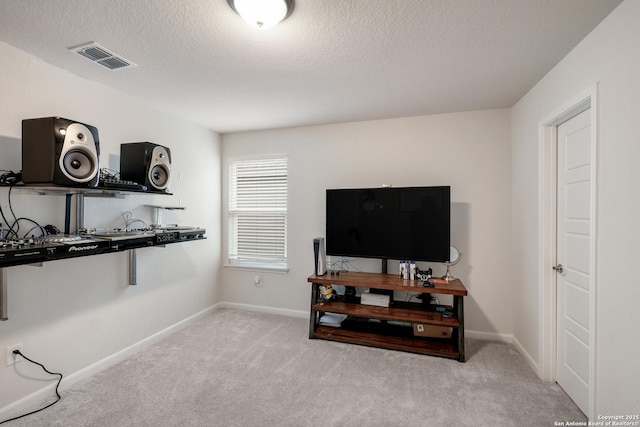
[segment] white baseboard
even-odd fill
[[[513,345],[516,350],[526,361],[537,375],[539,375],[538,370],[538,365],[535,360],[531,356],[514,336],[510,334],[492,333],[477,331],[473,331],[465,330],[465,337],[480,340],[504,342]]]
[[[249,311],[300,318],[309,318],[309,311],[286,309],[255,305],[227,302],[220,302],[195,314],[101,360],[64,378],[60,386],[61,391],[80,381],[84,380],[120,362],[138,352],[193,323],[216,310],[225,308]],[[0,420],[10,418],[10,414],[19,414],[33,407],[47,397],[54,393],[55,382],[9,405],[0,409]],[[538,372],[537,364],[520,343],[510,334],[465,330],[465,337],[473,339],[503,342],[513,344],[516,349],[526,360],[536,373]]]
[[[128,357],[144,349],[191,324],[220,308],[220,304],[216,304],[201,311],[154,334],[140,341],[65,377],[61,381],[59,389],[61,392],[65,389],[80,381],[84,380],[124,360]],[[53,395],[57,382],[55,382],[27,396],[0,409],[0,421],[19,415],[24,412],[28,412],[44,399]]]
[[[154,334],[95,363],[70,375],[62,384],[68,386],[90,377],[122,361],[128,357],[154,344],[206,316],[213,312],[219,308],[219,303],[205,309]]]
[[[525,349],[514,336],[513,343],[512,343],[516,349],[522,356],[527,362],[536,374],[537,375],[539,376],[539,368],[537,363]]]
[[[469,330],[465,329],[465,337],[468,338],[481,340],[488,341],[494,341],[499,342],[512,343],[514,337],[510,334],[506,334],[493,332],[488,332]]]
[[[309,318],[309,311],[294,310],[255,305],[227,302],[222,302],[217,304],[217,308],[225,308],[241,310],[258,312],[270,314],[280,315],[299,318]]]

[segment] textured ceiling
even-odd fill
[[[0,40],[82,77],[93,80],[216,131],[225,132],[345,122],[496,108],[511,107],[622,1],[619,0],[297,0],[293,14],[274,29],[260,31],[249,26],[228,7],[227,0],[0,0]],[[137,68],[114,72],[94,64],[67,49],[93,41],[137,64]]]

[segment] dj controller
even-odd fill
[[[167,226],[160,228],[88,230],[83,233],[71,235],[48,235],[37,237],[12,240],[0,240],[0,268],[4,267],[28,264],[32,264],[61,259],[121,251],[138,248],[163,245],[199,239],[204,239],[205,229],[186,226]]]

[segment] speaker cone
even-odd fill
[[[159,164],[152,167],[149,172],[149,179],[153,186],[159,189],[163,189],[167,187],[169,180],[169,171],[163,164]]]
[[[91,156],[81,150],[70,150],[65,155],[63,161],[64,169],[71,179],[85,180],[90,178],[95,174],[96,168],[95,164]]]

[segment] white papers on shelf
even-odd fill
[[[342,322],[348,317],[346,314],[330,313],[325,313],[319,320],[319,324],[321,325],[333,327],[340,327]]]
[[[390,295],[377,294],[373,293],[363,293],[361,296],[361,304],[378,306],[385,307],[389,307]]]

